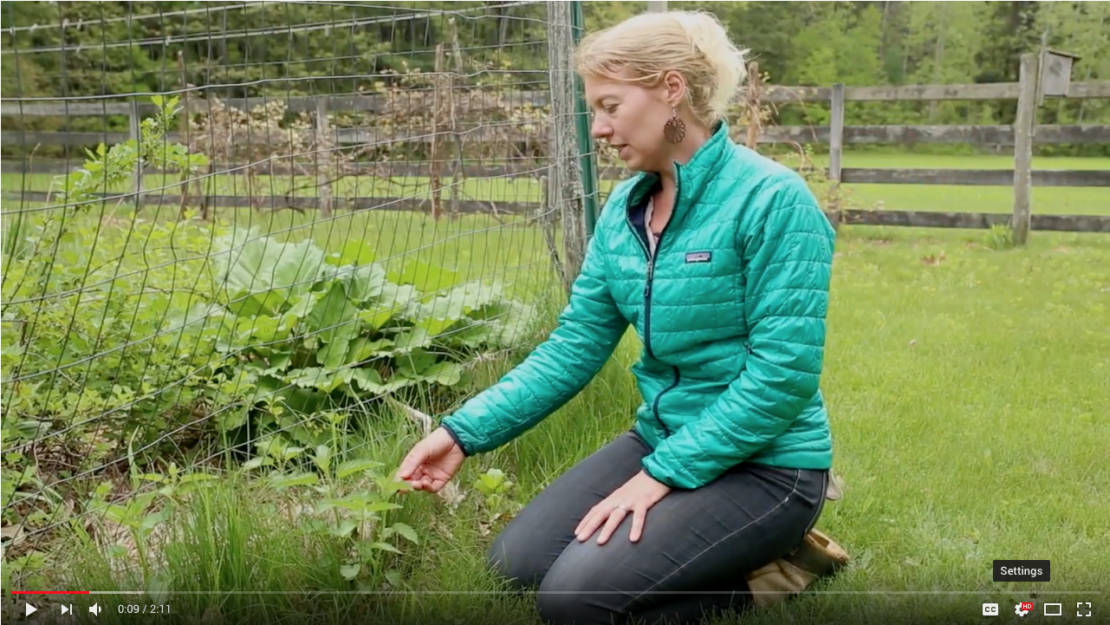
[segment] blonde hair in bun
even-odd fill
[[[708,126],[724,118],[730,104],[747,75],[745,56],[748,51],[739,49],[730,39],[726,30],[715,16],[706,12],[671,11],[643,13],[583,38],[576,51],[575,62],[579,75],[615,78],[624,70],[635,81],[647,87],[657,86],[669,70],[683,74],[687,84],[687,100],[694,114]]]

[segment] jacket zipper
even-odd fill
[[[645,323],[644,321],[645,347],[649,357],[655,358],[651,345],[651,312],[652,292],[656,254],[660,248],[665,231],[665,227],[656,243],[655,253],[649,254],[648,267],[644,293]],[[659,410],[659,406],[662,395],[678,385],[679,377],[679,368],[674,367],[675,378],[670,386],[657,394],[653,403],[652,410],[655,417],[667,437],[672,434],[661,417]],[[650,228],[650,224],[645,224],[645,228]]]
[[[646,352],[651,358],[655,358],[651,345],[651,308],[655,261],[667,229],[666,225],[656,241],[655,252],[650,252],[644,239],[628,221],[629,225],[643,249],[648,260],[646,281],[643,295],[644,299],[645,320],[644,324],[645,346]],[[652,410],[656,420],[662,428],[666,437],[670,437],[672,433],[663,420],[659,412],[659,406],[662,396],[679,385],[680,381],[680,372],[678,367],[673,367],[674,379],[671,385],[658,393],[653,402]],[[675,208],[678,202],[680,187],[680,176],[676,173]],[[650,229],[650,224],[645,221],[644,226],[644,236],[648,236],[646,231]],[[667,224],[669,226],[675,212],[672,207],[672,215]]]

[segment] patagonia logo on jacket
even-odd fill
[[[690,252],[685,255],[685,263],[700,263],[709,262],[712,258],[712,252],[706,251],[701,252]]]

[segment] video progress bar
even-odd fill
[[[12,595],[34,595],[36,594],[45,595],[80,594],[97,594],[90,591],[12,591]]]

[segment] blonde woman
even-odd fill
[[[439,491],[468,456],[493,450],[528,430],[580,392],[608,360],[630,323],[643,341],[643,357],[633,368],[643,399],[633,428],[567,471],[527,505],[495,541],[488,556],[493,567],[520,588],[538,588],[539,613],[548,623],[695,622],[708,613],[751,604],[747,577],[798,547],[819,518],[828,485],[833,446],[820,384],[835,233],[805,183],[796,173],[730,140],[724,113],[745,76],[745,58],[716,19],[705,13],[646,13],[584,38],[577,52],[577,66],[591,110],[593,137],[612,146],[634,174],[610,193],[559,327],[521,363],[496,384],[470,400],[408,454],[399,473],[417,489]]]

